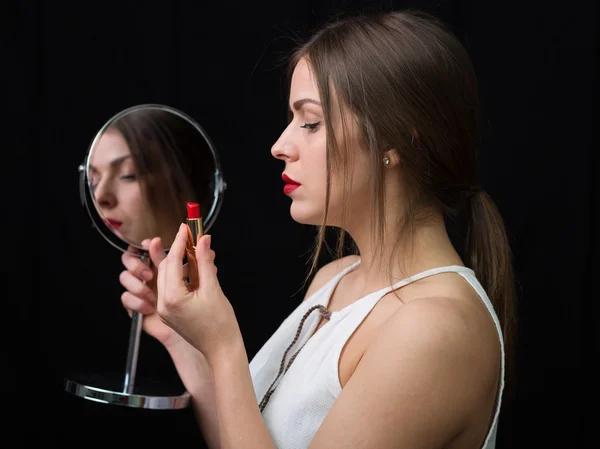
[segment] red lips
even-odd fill
[[[284,173],[283,175],[282,173],[282,180],[283,180],[285,184],[284,189],[283,189],[285,194],[288,195],[302,185],[296,181],[295,181],[288,176]]]
[[[289,177],[289,176],[284,173],[283,175],[282,173],[282,180],[287,184],[299,185],[301,184],[296,181],[295,181]]]
[[[105,218],[105,223],[110,227],[115,229],[119,229],[122,225],[123,223],[117,220],[107,218],[106,220]]]

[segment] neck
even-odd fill
[[[430,268],[447,265],[462,265],[463,263],[451,242],[446,229],[442,215],[435,213],[424,222],[420,224],[413,229],[401,229],[397,222],[397,217],[390,217],[384,225],[383,242],[377,244],[379,237],[373,230],[369,220],[349,226],[345,229],[357,245],[361,259],[361,264],[355,272],[355,280],[367,290],[371,290],[389,285],[391,280],[395,282]]]

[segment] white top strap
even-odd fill
[[[469,268],[464,266],[454,265],[446,266],[433,268],[416,274],[401,280],[402,281],[397,282],[392,285],[381,290],[377,293],[381,292],[382,296],[390,292],[407,285],[430,276],[436,275],[442,273],[452,272],[459,273],[467,273],[474,274],[473,270]]]

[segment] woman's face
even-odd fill
[[[92,151],[89,170],[89,178],[94,198],[96,199],[96,206],[106,225],[119,237],[140,246],[142,240],[156,236],[153,226],[154,221],[151,216],[151,212],[143,195],[135,165],[129,148],[124,138],[118,131],[109,128],[101,137]]]
[[[326,158],[326,131],[323,111],[316,82],[306,59],[301,59],[293,72],[290,90],[290,108],[294,117],[272,148],[271,152],[274,157],[285,162],[284,177],[285,186],[284,191],[292,200],[290,213],[295,221],[305,224],[320,225],[325,210],[327,177]],[[356,126],[350,114],[346,114],[349,147],[341,149],[342,155],[352,154],[354,159],[346,179],[342,173],[332,172],[327,226],[341,226],[342,204],[345,203],[350,217],[368,209],[369,194],[368,155],[358,145]],[[332,125],[337,137],[342,135],[342,122],[335,99],[333,99]],[[344,189],[348,195],[344,200]],[[286,176],[293,181],[285,181]]]

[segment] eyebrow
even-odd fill
[[[319,101],[309,98],[304,98],[299,100],[298,100],[293,103],[293,107],[295,110],[299,110],[303,105],[308,104],[313,104],[322,107],[321,103]]]
[[[131,158],[131,154],[129,154],[114,159],[110,162],[110,166],[113,167],[115,167],[119,165],[124,161],[129,158]],[[94,166],[90,164],[90,170],[93,171],[98,171]]]

